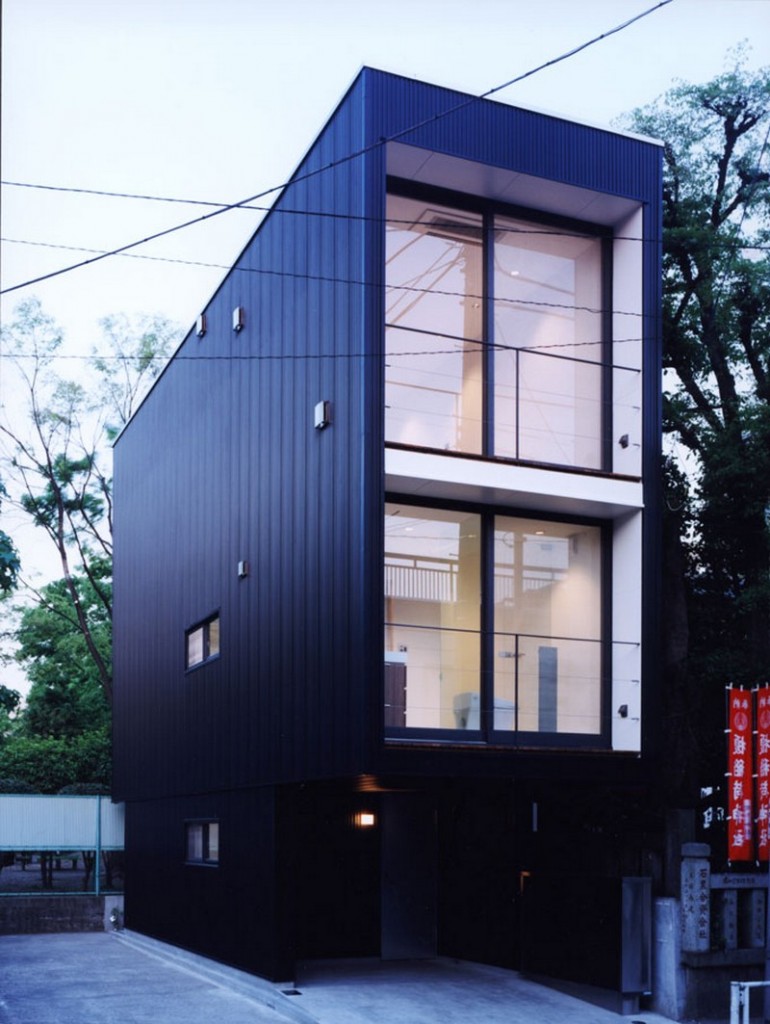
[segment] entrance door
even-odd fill
[[[421,793],[384,793],[381,799],[381,868],[382,874],[381,953],[382,959],[413,959],[435,957],[437,952],[436,810],[432,800]]]

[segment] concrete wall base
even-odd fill
[[[110,916],[115,909],[118,926],[122,926],[123,914],[123,896],[79,896],[4,896],[0,898],[0,935],[66,932],[81,932],[111,930],[114,926]]]

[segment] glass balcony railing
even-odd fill
[[[639,644],[605,642],[591,638],[557,637],[501,632],[485,637],[473,630],[388,623],[385,628],[385,727],[424,730],[455,730],[458,734],[478,731],[489,737],[494,734],[538,734],[596,736],[603,734],[603,693],[610,680],[617,682],[611,662],[634,672]],[[486,676],[488,683],[482,696],[482,647],[489,666]]]

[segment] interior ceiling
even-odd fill
[[[615,196],[474,162],[397,142],[387,144],[387,173],[391,176],[529,208],[540,211],[584,220],[605,226],[612,226],[624,220],[638,208],[638,203],[623,197]]]

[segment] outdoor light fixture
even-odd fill
[[[625,449],[629,447],[629,434],[624,434],[619,438],[618,442],[621,448]]]
[[[369,811],[359,811],[354,814],[353,821],[355,827],[363,829],[375,827],[376,822],[376,818],[374,813]]]
[[[237,563],[237,574],[240,579],[246,578],[249,574],[249,565],[248,561],[242,560]]]
[[[232,327],[235,332],[238,332],[243,329],[245,320],[243,307],[239,306],[234,308],[232,316]]]
[[[329,425],[331,417],[331,405],[329,401],[324,400],[317,403],[314,409],[314,425],[316,430],[321,430]]]
[[[207,326],[206,313],[201,313],[198,317],[196,321],[196,333],[198,337],[202,337],[206,334]]]

